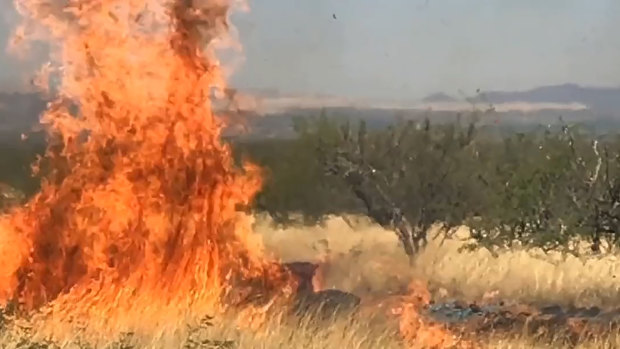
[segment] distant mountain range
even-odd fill
[[[588,110],[605,117],[620,117],[620,87],[587,87],[574,84],[544,86],[522,91],[483,91],[469,97],[455,97],[443,92],[433,93],[418,101],[400,102],[375,101],[327,96],[290,96],[270,91],[250,92],[255,98],[255,102],[265,114],[279,113],[299,109],[340,108],[373,109],[406,110],[460,111],[469,110],[474,106],[485,109],[491,105],[499,112],[519,111],[528,113],[543,110]]]
[[[433,103],[452,102],[456,102],[459,100],[442,92],[438,92],[440,93],[435,93],[428,96],[422,99],[422,102],[427,103]]]
[[[466,98],[457,98],[442,92],[432,94],[417,102],[405,103],[394,103],[325,96],[291,96],[268,90],[256,91],[235,91],[233,103],[248,119],[254,134],[270,137],[292,134],[291,116],[306,115],[317,115],[322,110],[327,110],[331,116],[368,120],[370,124],[383,125],[392,121],[397,117],[408,119],[419,119],[427,116],[439,122],[453,119],[457,112],[471,110],[474,105],[481,109],[493,108],[496,112],[492,120],[501,119],[510,124],[527,124],[552,123],[560,115],[571,121],[586,121],[590,123],[620,124],[620,88],[586,87],[573,84],[544,86],[522,91],[483,91],[472,97]],[[40,113],[44,110],[46,103],[37,93],[0,93],[0,139],[17,139],[22,132],[27,133],[38,124]]]
[[[480,92],[477,96],[461,100],[465,102],[488,104],[526,103],[535,104],[554,104],[561,105],[580,104],[597,114],[608,116],[616,116],[620,117],[620,87],[586,87],[575,84],[564,84],[562,85],[543,86],[523,91],[496,91]],[[441,93],[428,96],[424,100],[431,100],[437,102],[438,98],[443,102],[452,102],[459,99]]]

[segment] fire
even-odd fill
[[[430,301],[430,294],[427,287],[422,283],[417,281],[413,281],[409,284],[408,291],[408,295],[404,297],[400,305],[392,309],[392,314],[400,316],[399,327],[400,333],[407,348],[411,349],[426,348],[438,349],[449,348],[456,348],[469,349],[474,347],[472,343],[461,340],[443,326],[425,320],[418,310],[428,305]]]
[[[279,264],[265,256],[260,242],[252,232],[249,217],[243,212],[261,187],[260,169],[249,163],[235,164],[230,147],[220,139],[225,122],[212,109],[212,91],[226,95],[226,74],[216,57],[217,48],[238,46],[230,35],[229,13],[239,5],[231,0],[14,0],[25,22],[16,31],[15,46],[33,40],[47,40],[53,49],[53,61],[43,67],[36,83],[54,97],[41,119],[49,133],[50,146],[35,167],[43,176],[41,191],[25,205],[0,218],[0,307],[14,301],[23,315],[29,315],[47,337],[63,338],[77,332],[105,337],[122,332],[147,332],[173,330],[179,323],[217,314],[232,308],[238,310],[238,325],[256,331],[266,320],[269,310],[291,295],[296,283]],[[417,309],[428,303],[428,293],[415,293],[421,289],[412,283],[411,292],[399,310],[401,334],[411,349],[421,344],[439,349],[456,343],[454,337],[443,328],[423,322]],[[320,270],[313,282],[315,292],[324,288],[324,270]]]
[[[44,174],[41,191],[24,206],[3,217],[0,223],[0,305],[12,301],[19,303],[21,311],[32,312],[59,337],[87,323],[92,331],[148,330],[180,320],[223,311],[228,307],[243,305],[260,290],[262,297],[252,302],[257,309],[271,304],[277,295],[290,295],[293,284],[277,263],[265,257],[250,228],[250,222],[240,209],[247,206],[261,186],[260,169],[248,163],[236,166],[229,147],[220,138],[224,123],[212,110],[212,93],[225,90],[225,73],[216,57],[217,48],[233,47],[228,16],[239,5],[230,0],[177,1],[169,0],[14,0],[25,22],[16,32],[16,44],[45,39],[53,49],[53,62],[44,66],[37,81],[55,97],[41,119],[48,129],[50,145],[36,168]]]
[[[311,284],[313,292],[318,292],[322,291],[326,289],[326,276],[329,271],[331,261],[329,256],[322,256],[317,259],[316,266],[311,279]]]

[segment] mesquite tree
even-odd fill
[[[386,228],[395,231],[411,261],[415,255],[427,242],[427,233],[432,224],[439,223],[448,226],[461,223],[467,211],[461,207],[463,197],[473,194],[472,188],[457,180],[466,164],[465,158],[473,155],[474,124],[464,127],[459,123],[432,127],[427,119],[423,123],[405,122],[392,126],[386,131],[368,131],[363,120],[356,128],[347,122],[340,125],[336,138],[320,143],[317,150],[327,174],[340,178],[363,204],[369,217]]]

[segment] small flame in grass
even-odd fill
[[[474,347],[472,343],[461,340],[450,331],[440,324],[433,323],[423,318],[419,311],[428,305],[431,299],[429,291],[425,284],[418,281],[412,281],[408,287],[408,294],[402,300],[401,305],[392,309],[392,314],[400,316],[399,327],[401,336],[407,348],[412,349],[424,348],[429,349],[457,348],[470,349]]]
[[[327,288],[326,281],[326,276],[328,273],[331,261],[329,257],[325,256],[321,256],[323,257],[319,258],[316,264],[316,268],[314,272],[311,280],[312,288],[313,292],[319,292],[324,290]]]
[[[101,334],[164,328],[184,319],[222,312],[232,306],[249,307],[263,313],[278,295],[289,296],[294,285],[278,264],[264,257],[261,246],[251,232],[249,218],[240,210],[248,205],[261,186],[260,170],[252,164],[235,165],[229,146],[221,141],[222,121],[212,110],[212,93],[225,90],[225,76],[215,50],[239,47],[230,34],[229,13],[240,4],[232,0],[14,0],[24,22],[16,31],[16,44],[47,39],[54,53],[52,62],[44,66],[37,81],[54,97],[41,119],[47,128],[51,145],[35,169],[43,174],[41,191],[23,207],[0,219],[0,305],[12,301],[19,303],[21,311],[34,315],[34,320],[55,336],[65,336],[79,329]]]

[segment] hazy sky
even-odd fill
[[[418,98],[432,92],[443,91],[456,95],[459,88],[471,95],[475,89],[522,89],[539,85],[571,82],[589,85],[620,86],[620,0],[252,0],[250,13],[234,16],[241,35],[247,59],[234,78],[234,84],[241,87],[277,89],[284,92],[333,94],[342,96],[405,99]],[[0,58],[0,84],[7,85],[22,75],[21,64],[3,54]],[[12,17],[5,0],[3,22],[0,28],[0,44],[5,45]]]

